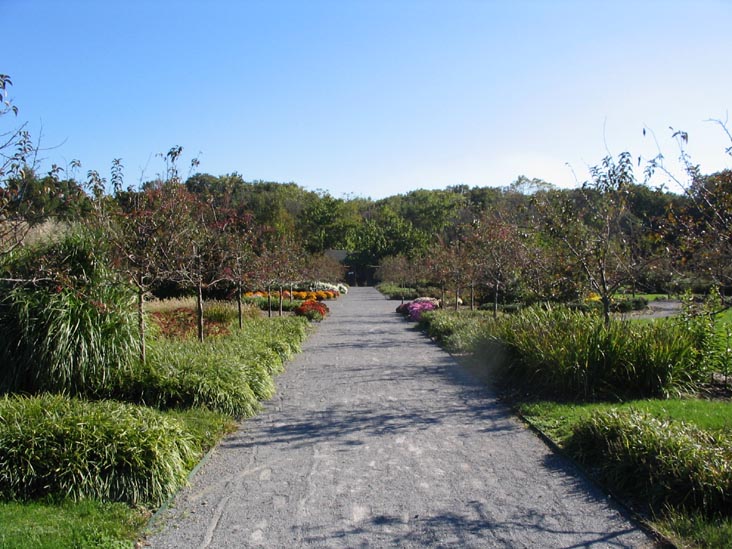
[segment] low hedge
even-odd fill
[[[732,440],[728,435],[706,431],[692,425],[660,420],[651,415],[634,410],[624,411],[613,409],[596,415],[578,423],[566,444],[566,450],[581,463],[596,468],[602,479],[618,491],[637,493],[640,487],[656,509],[669,505],[706,514],[732,516]]]
[[[77,500],[91,498],[107,501],[121,501],[133,505],[158,506],[184,482],[188,471],[196,458],[193,442],[180,423],[151,408],[109,401],[91,402],[58,395],[41,395],[33,397],[13,396],[0,398],[0,499],[25,500],[46,497]]]

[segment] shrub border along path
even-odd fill
[[[655,542],[577,470],[524,427],[491,391],[446,353],[394,313],[394,305],[372,288],[355,288],[331,306],[332,314],[322,323],[277,382],[277,395],[256,418],[246,421],[238,432],[226,438],[158,521],[148,541],[153,548],[253,546],[276,547],[426,547],[449,546],[472,547],[651,547]]]

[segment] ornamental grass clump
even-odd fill
[[[46,241],[14,251],[4,262],[0,270],[3,278],[11,280],[2,283],[0,298],[0,391],[34,393],[44,391],[74,395],[95,396],[105,392],[119,372],[130,368],[139,347],[137,323],[133,308],[134,292],[109,268],[103,238],[78,226],[57,240]]]
[[[606,483],[617,490],[634,495],[642,494],[657,510],[668,505],[689,511],[699,511],[707,515],[718,515],[732,516],[732,440],[727,434],[706,432],[698,427],[677,422],[660,420],[651,415],[634,410],[608,410],[597,414],[578,423],[566,445],[567,451],[580,462],[596,469]]]
[[[159,338],[150,343],[149,356],[145,364],[137,364],[131,373],[122,377],[117,388],[111,396],[123,400],[141,402],[161,409],[178,408],[204,408],[240,418],[253,416],[259,408],[259,401],[271,398],[275,390],[273,376],[283,371],[285,361],[300,349],[300,345],[307,335],[307,321],[303,318],[290,317],[273,319],[249,319],[244,322],[243,328],[225,336],[208,340],[202,344],[194,340]]]
[[[208,341],[202,345],[194,340],[181,340],[161,339],[150,342],[147,361],[143,364],[138,364],[130,374],[121,377],[119,387],[112,395],[118,399],[143,403],[160,409],[201,407],[239,418],[253,416],[259,408],[259,400],[252,387],[267,383],[261,381],[267,374],[255,365],[250,368],[235,361],[234,357],[215,348],[215,342]],[[268,392],[260,389],[261,394]]]
[[[467,354],[473,353],[484,356],[483,349],[478,349],[478,343],[489,329],[489,325],[496,324],[492,314],[481,311],[434,310],[422,312],[419,325],[430,337],[434,339],[450,353]]]
[[[565,398],[600,399],[635,398],[655,396],[667,397],[691,391],[707,377],[707,364],[697,349],[697,338],[681,323],[670,321],[647,323],[615,321],[606,326],[601,316],[560,307],[539,308],[532,307],[501,318],[496,323],[487,323],[482,336],[474,339],[475,352],[482,348],[494,348],[498,340],[508,354],[505,371],[509,379],[531,386],[533,390]]]
[[[47,394],[33,397],[16,396],[0,398],[0,498],[12,500],[26,500],[50,497],[77,500],[92,498],[104,501],[119,501],[152,508],[158,506],[185,482],[187,473],[196,458],[192,442],[180,423],[150,408],[108,401],[90,402],[64,396]]]

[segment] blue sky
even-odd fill
[[[443,188],[449,185],[505,186],[521,175],[541,178],[566,188],[587,179],[587,168],[626,150],[647,160],[661,150],[672,165],[678,153],[668,126],[689,131],[689,152],[707,173],[731,166],[723,148],[732,144],[710,118],[724,119],[732,105],[731,36],[732,2],[726,1],[446,1],[415,0],[185,1],[0,0],[3,27],[0,72],[12,76],[11,96],[20,110],[18,119],[0,118],[0,133],[22,122],[42,141],[44,166],[82,160],[81,178],[92,168],[108,178],[112,159],[122,158],[126,185],[153,178],[164,170],[158,154],[180,144],[184,150],[180,170],[187,175],[190,159],[198,157],[200,171],[218,175],[236,172],[248,180],[293,181],[309,189],[376,198],[423,188]]]

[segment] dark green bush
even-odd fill
[[[710,514],[732,515],[732,439],[725,435],[705,431],[691,425],[659,420],[651,415],[635,411],[611,410],[599,413],[577,424],[566,446],[567,451],[580,462],[597,469],[604,481],[617,490],[634,494],[642,493],[658,510],[667,505]]]
[[[0,498],[20,500],[49,497],[78,499],[93,498],[106,501],[122,501],[133,505],[158,506],[183,483],[195,457],[191,442],[179,422],[164,417],[158,412],[149,408],[109,401],[89,402],[58,395],[42,395],[34,397],[0,397]]]
[[[132,305],[135,294],[108,268],[102,238],[92,233],[78,228],[55,241],[48,241],[16,251],[2,265],[3,276],[17,281],[2,283],[0,299],[0,391],[33,393],[43,391],[92,396],[104,393],[119,370],[129,368],[138,347],[137,325]]]
[[[634,311],[642,311],[648,307],[648,301],[645,297],[640,296],[620,300],[613,303],[611,307],[614,312],[627,313]]]

